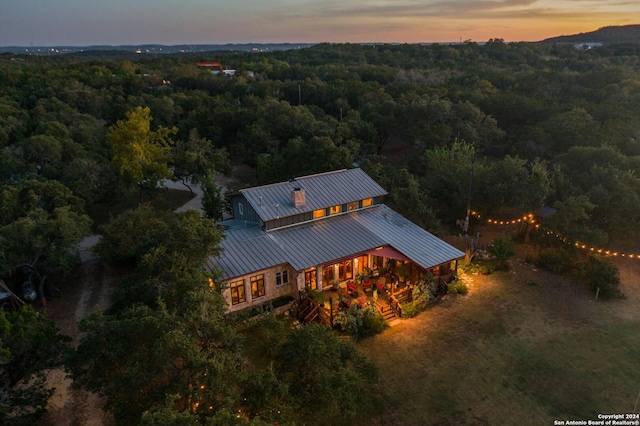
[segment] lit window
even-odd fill
[[[372,205],[373,200],[372,198],[368,198],[363,200],[362,201],[362,207],[367,207]]]
[[[330,213],[331,215],[341,213],[342,209],[342,206],[340,205],[336,205],[338,206],[334,206],[330,207]]]
[[[251,277],[251,294],[253,299],[264,296],[265,295],[264,276],[265,275],[262,274]]]
[[[276,286],[280,286],[289,284],[288,277],[288,271],[285,270],[276,274]]]
[[[241,281],[236,281],[231,283],[230,287],[231,291],[232,305],[242,303],[246,301],[244,282],[244,280],[239,280]]]
[[[308,288],[315,290],[317,289],[316,274],[316,268],[314,267],[306,270],[305,271],[305,286]]]
[[[348,203],[347,208],[348,212],[349,211],[355,210],[359,208],[359,204],[358,201],[356,201],[354,202]]]
[[[318,209],[313,212],[313,217],[314,219],[322,217],[324,217],[326,213],[325,209]]]

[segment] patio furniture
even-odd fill
[[[357,288],[356,284],[352,281],[348,281],[347,284],[347,288],[349,292],[352,297],[357,297],[358,295]]]
[[[363,284],[363,289],[365,293],[372,293],[372,286],[370,281],[364,281]]]

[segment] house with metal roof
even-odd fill
[[[383,204],[383,197],[388,193],[362,170],[355,168],[295,178],[290,181],[240,190],[231,196],[233,219],[221,222],[226,229],[221,256],[208,258],[207,269],[220,271],[220,280],[226,284],[224,293],[232,312],[264,303],[279,297],[290,295],[295,297],[304,289],[326,290],[354,280],[357,275],[382,275],[388,272],[390,265],[405,265],[407,281],[416,280],[425,273],[448,277],[455,273],[458,259],[464,257],[464,253],[426,231]]]

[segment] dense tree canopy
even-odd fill
[[[632,44],[605,45],[587,51],[561,44],[510,43],[493,39],[484,44],[469,42],[453,45],[320,44],[310,48],[273,52],[167,56],[130,58],[116,52],[58,56],[0,55],[0,278],[16,286],[28,278],[45,294],[47,283],[60,283],[73,264],[73,248],[91,225],[84,211],[103,211],[133,188],[155,188],[160,180],[172,176],[189,184],[201,182],[210,189],[211,217],[218,216],[220,203],[210,179],[213,171],[226,172],[230,161],[248,166],[245,185],[267,183],[359,164],[390,192],[385,202],[430,231],[451,230],[468,209],[509,219],[552,205],[557,212],[543,224],[572,241],[638,249],[640,186],[640,45]],[[170,327],[171,335],[164,336],[167,352],[158,354],[158,364],[140,372],[151,375],[177,368],[175,385],[160,377],[157,389],[133,399],[137,406],[118,415],[150,422],[165,410],[199,416],[204,405],[194,411],[187,385],[215,379],[191,376],[184,362],[174,357],[177,347],[184,344],[197,366],[219,362],[197,347],[194,326],[181,301],[188,300],[203,310],[212,302],[207,276],[195,268],[204,253],[213,254],[220,237],[211,224],[192,215],[156,214],[142,209],[117,218],[103,230],[102,256],[135,261],[139,273],[122,283],[112,311],[94,316],[85,325],[87,331],[126,332],[132,323],[146,324],[154,337],[159,332],[150,321]],[[280,392],[285,370],[271,371],[250,386],[241,373],[229,391],[229,401],[216,395],[197,396],[222,418],[234,418],[236,397],[249,387]],[[113,391],[112,408],[127,399],[79,366],[78,379],[89,388]],[[232,79],[198,69],[194,62],[219,59],[239,72]],[[87,343],[83,350],[123,369],[119,380],[128,380],[131,365],[91,351]],[[224,364],[234,368],[234,345],[224,346]],[[137,350],[135,342],[125,339],[118,351]],[[256,415],[261,409],[239,405]],[[141,354],[135,354],[142,363],[150,361]],[[282,401],[294,401],[286,391]]]
[[[45,370],[60,365],[69,338],[60,334],[54,322],[45,315],[37,312],[30,306],[25,306],[14,312],[6,313],[0,309],[0,394],[0,421],[4,424],[34,424],[44,414],[48,400],[54,390],[46,386]]]
[[[0,195],[1,204],[0,235],[0,276],[7,276],[13,273],[23,275],[26,281],[30,281],[38,290],[38,295],[45,304],[45,286],[49,283],[48,278],[59,281],[64,275],[72,270],[76,260],[74,251],[75,247],[85,235],[89,235],[91,219],[83,213],[83,201],[72,194],[68,188],[56,181],[27,180],[18,185],[6,185]]]

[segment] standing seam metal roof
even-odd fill
[[[360,168],[354,168],[300,177],[292,181],[244,189],[240,191],[260,217],[264,221],[285,217],[364,199],[387,195],[387,192]],[[301,188],[305,190],[306,204],[296,209],[291,200],[291,192],[296,188]]]
[[[463,257],[464,253],[411,222],[385,205],[378,205],[372,207],[298,225],[266,232],[256,225],[227,231],[227,236],[221,244],[223,251],[219,258],[210,258],[207,264],[209,269],[218,268],[223,271],[222,279],[228,279],[249,274],[253,272],[288,263],[298,272],[310,267],[330,263],[335,260],[359,254],[382,246],[389,245],[419,265],[426,269]]]

